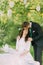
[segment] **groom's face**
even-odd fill
[[[32,22],[28,23],[30,24],[30,29],[32,25]]]

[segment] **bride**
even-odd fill
[[[34,60],[30,52],[30,49],[32,38],[29,38],[28,35],[29,23],[27,22],[24,24],[23,22],[24,26],[22,27],[22,31],[21,29],[19,36],[17,38],[16,45],[16,49],[13,50],[14,53],[10,53],[10,50],[9,53],[5,54],[0,54],[0,65],[40,65],[40,63],[39,62]]]

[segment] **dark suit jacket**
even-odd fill
[[[43,32],[41,27],[38,23],[32,22],[32,26],[31,30],[33,41],[32,40],[32,45],[43,46]]]

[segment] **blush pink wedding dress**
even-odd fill
[[[13,52],[11,50],[9,50],[9,53],[6,53],[6,54],[4,53],[4,54],[0,54],[0,65],[40,65],[40,63],[38,61],[35,61],[32,56],[30,52],[30,46],[31,46],[31,42],[30,41],[25,42],[24,38],[21,38],[20,40],[17,39],[17,42],[16,42],[16,49],[13,50]],[[25,51],[29,51],[28,53],[22,56],[21,55]],[[17,50],[16,50],[17,49]]]

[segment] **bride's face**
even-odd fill
[[[28,29],[24,29],[23,34],[25,37],[28,33]]]

